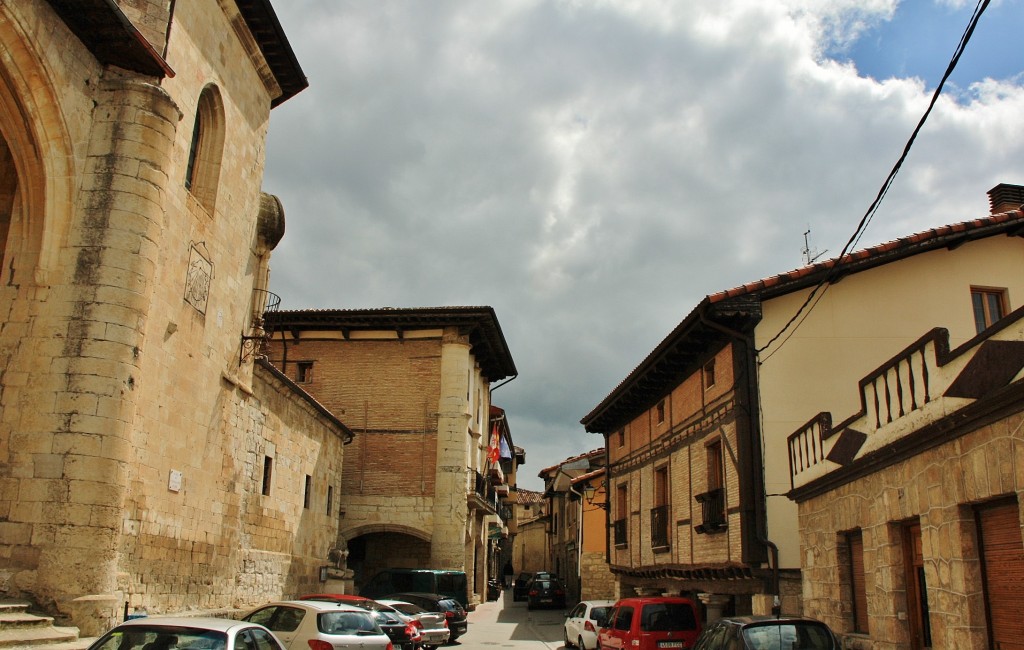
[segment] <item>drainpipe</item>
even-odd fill
[[[757,541],[764,545],[771,555],[772,575],[771,591],[774,597],[773,608],[773,614],[778,615],[781,608],[780,602],[778,546],[767,538],[767,512],[766,503],[762,502],[756,520],[756,535]],[[704,308],[697,312],[701,323],[713,329],[743,342],[754,353],[753,357],[747,355],[748,365],[753,366],[747,369],[747,392],[752,402],[756,397],[756,382],[755,378],[756,362],[756,346],[752,337],[748,335],[724,326],[707,318]],[[754,409],[748,408],[749,427],[752,432],[756,431],[758,435],[759,452],[764,443]],[[764,493],[764,469],[762,463],[760,473],[762,489]]]
[[[570,483],[567,490],[579,498],[579,515],[577,519],[577,553],[576,573],[578,593],[579,600],[582,600],[582,569],[581,565],[582,561],[583,529],[583,510],[584,496],[572,488],[570,477]]]

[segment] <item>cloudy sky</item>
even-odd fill
[[[283,199],[288,232],[272,257],[272,289],[282,297],[282,309],[490,305],[495,309],[520,375],[494,392],[494,402],[507,410],[514,440],[527,451],[519,486],[540,490],[539,469],[603,444],[601,437],[585,433],[579,423],[705,295],[804,265],[805,230],[813,253],[838,254],[877,193],[925,109],[970,19],[976,3],[952,0],[355,0],[278,0],[274,6],[311,86],[272,112],[264,189]],[[987,190],[1001,182],[1024,183],[1024,60],[1018,43],[1024,0],[993,1],[861,245],[867,246],[925,229],[987,215]]]

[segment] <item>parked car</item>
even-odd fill
[[[605,626],[614,601],[608,600],[593,600],[591,601],[581,601],[569,612],[563,625],[565,646],[570,647],[574,646],[582,650],[594,650],[597,646],[597,634],[599,629]]]
[[[303,596],[298,600],[306,600],[327,602],[344,603],[372,612],[377,623],[392,641],[397,650],[414,650],[421,644],[421,636],[419,628],[415,625],[411,619],[395,609],[372,599],[349,594],[332,594],[308,594]]]
[[[450,632],[449,642],[453,642],[468,631],[468,623],[466,611],[458,601],[441,594],[434,593],[402,592],[387,595],[382,599],[389,600],[400,600],[417,605],[428,611],[440,613],[445,616]]]
[[[464,571],[427,569],[394,568],[382,570],[372,576],[360,590],[359,595],[375,599],[383,598],[392,593],[435,593],[457,600],[464,608],[467,604],[467,577]]]
[[[128,620],[114,627],[91,644],[88,650],[177,650],[186,648],[200,650],[233,650],[237,647],[256,648],[263,650],[285,650],[283,646],[267,628],[257,624],[220,618],[186,617],[152,617]]]
[[[527,586],[533,574],[526,572],[522,572],[515,578],[513,585],[513,601],[516,602],[526,600]]]
[[[285,650],[393,650],[393,643],[377,623],[372,612],[352,605],[334,602],[297,600],[269,603],[246,614],[241,620],[262,625],[270,630]]]
[[[538,572],[520,573],[514,583],[513,590],[513,601],[518,601],[527,600],[527,595],[529,588],[530,582],[536,579],[553,578],[558,578],[557,574],[546,571],[540,571]]]
[[[654,650],[670,648],[692,648],[701,630],[696,606],[692,600],[680,597],[635,597],[618,600],[609,614],[607,626],[600,629],[598,636],[598,647],[602,650]]]
[[[790,648],[800,648],[800,650],[838,650],[841,646],[831,629],[823,622],[803,617],[742,616],[722,618],[709,625],[701,634],[693,650],[786,650]]]
[[[381,604],[390,606],[407,616],[419,629],[421,636],[420,645],[427,650],[432,650],[447,643],[450,638],[450,631],[448,627],[447,620],[443,614],[436,612],[430,612],[415,604],[406,601],[386,600],[376,601]]]
[[[566,604],[566,594],[565,589],[560,580],[556,578],[534,578],[529,585],[527,595],[527,605],[528,609],[532,609],[540,607],[564,608]]]

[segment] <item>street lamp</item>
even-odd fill
[[[583,494],[589,504],[596,507],[606,510],[608,509],[608,502],[599,502],[595,503],[594,499],[596,495],[597,489],[593,484],[587,483],[583,488]],[[604,483],[602,482],[601,486],[603,487]]]

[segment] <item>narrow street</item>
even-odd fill
[[[563,648],[563,625],[567,609],[528,610],[526,602],[512,602],[512,590],[504,590],[498,600],[480,604],[474,611],[469,613],[469,627],[467,633],[447,648],[461,648],[467,650],[474,650],[478,648]]]

